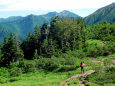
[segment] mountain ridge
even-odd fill
[[[84,18],[85,22],[89,25],[95,24],[101,22],[105,21],[106,22],[115,22],[115,3],[111,3],[113,4],[110,4],[106,6],[99,9],[93,13],[88,16]]]
[[[61,12],[60,13],[54,12],[50,12],[46,14],[42,15],[35,15],[31,14],[27,16],[23,17],[18,16],[14,16],[6,18],[2,18],[2,20],[0,17],[0,35],[1,33],[0,39],[0,43],[3,42],[3,38],[6,36],[8,36],[10,32],[17,33],[18,33],[18,37],[21,41],[22,40],[27,36],[29,32],[33,33],[34,32],[34,28],[37,24],[37,26],[41,26],[43,23],[47,23],[49,24],[52,17],[54,17],[58,15],[61,17],[73,17],[71,16],[75,17],[76,15],[76,18],[79,17],[78,15],[68,11],[65,12],[69,14],[67,15],[65,14],[64,16],[63,10],[61,14]],[[63,13],[63,16],[62,14]]]

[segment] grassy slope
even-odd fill
[[[69,78],[74,75],[80,73],[80,68],[77,69],[72,71],[64,72],[56,72],[52,71],[54,72],[49,72],[42,70],[40,72],[40,70],[37,72],[33,72],[32,74],[32,72],[20,75],[21,76],[16,77],[12,77],[7,75],[1,76],[0,77],[0,86],[15,86],[13,85],[18,86],[59,86],[60,82],[66,80],[68,78]],[[79,65],[80,64],[81,60],[85,62],[86,63],[88,59],[84,58],[86,59],[80,59],[76,60],[79,62],[75,62]],[[90,67],[85,67],[85,71],[90,69]],[[9,77],[4,77],[4,76],[8,76]],[[0,74],[1,75],[2,75],[4,74]]]
[[[0,81],[0,86],[59,86],[60,82],[66,80],[68,78],[69,78],[74,75],[80,73],[80,68],[77,69],[73,71],[63,72],[49,72],[41,70],[42,71],[34,72],[32,74],[32,72],[25,74],[23,74],[17,77],[7,77],[9,78],[5,77],[7,78],[3,77],[5,78],[0,77],[1,78]],[[79,83],[79,79],[75,79],[77,80],[71,81],[69,82],[70,86],[77,86]],[[85,68],[85,72],[86,70],[90,70],[92,68],[89,66],[93,65],[91,64],[86,59],[83,61],[88,64]],[[109,84],[111,85],[109,86],[114,86],[114,84],[109,83],[104,85],[107,86]],[[93,84],[93,85],[92,84],[92,83],[87,84],[90,86],[97,86]],[[99,61],[101,58],[103,57],[99,57]],[[113,55],[110,56],[114,57],[114,53]],[[3,80],[6,82],[1,81]]]
[[[73,71],[65,72],[51,73],[53,72],[46,72],[46,73],[42,71],[41,72],[37,72],[33,73],[24,74],[18,77],[6,78],[3,79],[9,79],[7,81],[10,81],[8,82],[6,83],[0,84],[0,86],[59,86],[60,82],[78,73],[80,73],[80,68],[78,69]],[[13,81],[11,80],[16,80],[18,81],[10,82],[11,81]],[[84,69],[88,70],[91,68],[86,68]]]

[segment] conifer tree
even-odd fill
[[[3,56],[2,57],[1,66],[5,66],[9,64],[10,64],[10,62],[16,61],[20,60],[18,59],[23,57],[23,53],[19,46],[18,44],[17,46],[17,42],[16,37],[15,38],[11,32],[9,39],[8,37],[8,41],[6,37],[4,40],[4,43],[2,49],[1,49]]]

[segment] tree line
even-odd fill
[[[104,49],[101,53],[97,54],[100,55],[105,55],[104,51],[106,50],[106,51],[107,55],[109,50],[113,54],[115,50],[114,49],[115,45],[111,44],[115,42],[115,24],[105,23],[101,23],[94,25],[87,26],[83,19],[77,18],[79,19],[71,18],[59,18],[58,16],[54,18],[53,17],[49,25],[46,23],[44,23],[41,27],[35,26],[35,30],[34,33],[29,33],[26,39],[25,39],[21,44],[17,38],[17,35],[14,35],[11,33],[9,38],[6,37],[5,36],[3,45],[1,47],[1,52],[0,60],[1,58],[0,65],[2,66],[6,66],[12,62],[17,61],[21,60],[19,59],[24,59],[24,58],[29,60],[43,58],[41,57],[50,58],[53,56],[57,56],[63,53],[66,53],[66,51],[82,50],[83,51],[81,54],[85,53],[86,56],[93,56],[89,48],[86,43],[87,40],[93,39],[105,41],[111,41],[107,44],[106,42],[107,48],[108,49],[102,48]],[[96,48],[97,50],[97,47]],[[102,53],[103,51],[103,54]]]

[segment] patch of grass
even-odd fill
[[[75,80],[67,82],[69,83],[69,86],[79,86],[79,82],[78,78]]]
[[[74,75],[80,73],[80,68],[77,69],[73,71],[63,72],[55,72],[57,73],[53,72],[50,72],[42,70],[38,72],[33,72],[32,74],[32,72],[24,74],[22,74],[19,76],[6,78],[2,79],[7,81],[2,81],[3,83],[1,84],[0,82],[0,86],[59,86],[60,82],[66,80],[68,78],[69,78]],[[77,83],[78,82],[74,81],[70,83],[74,85],[69,85],[72,86],[77,86],[73,84]],[[86,72],[87,70],[91,70],[90,69],[89,67],[85,67]]]
[[[90,39],[91,40],[87,40],[86,43],[87,44],[91,45],[89,44],[95,44],[100,45],[101,43],[100,42],[102,41],[98,40]]]

